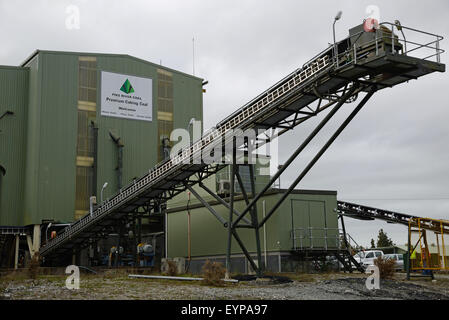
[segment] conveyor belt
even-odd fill
[[[348,202],[338,201],[338,205],[337,210],[338,214],[348,217],[360,220],[374,220],[376,219],[383,220],[389,223],[393,223],[400,224],[404,225],[408,227],[410,222],[412,227],[418,227],[417,223],[416,221],[422,217],[415,216],[397,212],[387,210],[353,203]],[[442,230],[440,225],[436,228],[432,225],[432,221],[421,221],[420,228],[430,230],[435,230],[439,232]],[[443,224],[442,226],[445,233],[449,233],[449,224]]]
[[[355,83],[360,85],[356,94],[374,85],[381,89],[402,83],[436,71],[445,72],[445,65],[439,62],[439,47],[437,63],[426,59],[415,58],[402,53],[383,50],[384,37],[377,37],[372,41],[359,47],[357,43],[352,46],[351,37],[338,43],[339,52],[335,54],[331,46],[316,56],[302,67],[296,70],[222,121],[217,124],[216,128],[203,134],[202,138],[183,150],[176,156],[157,165],[145,175],[124,188],[114,196],[96,209],[91,216],[87,215],[75,222],[41,248],[40,252],[41,256],[67,251],[81,244],[87,239],[115,221],[161,195],[169,193],[164,199],[166,200],[185,190],[184,182],[191,176],[203,171],[204,176],[214,174],[213,170],[208,171],[209,166],[200,161],[202,154],[209,153],[215,147],[222,144],[224,137],[229,137],[234,129],[265,129],[277,127],[286,120],[299,113],[307,115],[300,121],[293,120],[293,127],[325,110],[325,106],[319,106],[311,113],[309,105],[315,101],[332,100]],[[336,61],[338,56],[338,68]]]

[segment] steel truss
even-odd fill
[[[330,102],[335,105],[331,110],[309,135],[284,164],[263,188],[258,194],[253,193],[251,201],[250,200],[244,186],[238,169],[239,165],[236,160],[236,148],[233,148],[232,162],[231,167],[231,186],[229,202],[225,204],[229,211],[229,217],[227,221],[222,217],[218,218],[228,231],[228,242],[226,256],[226,266],[228,271],[231,270],[231,240],[233,236],[254,270],[260,277],[264,273],[265,267],[261,258],[261,252],[259,230],[271,217],[314,165],[367,102],[377,90],[376,85],[367,86],[354,83],[353,85],[344,89],[342,95],[338,97],[336,101]],[[262,220],[258,222],[257,207],[257,203],[260,199],[270,188],[281,175],[292,163],[344,104],[349,101],[362,90],[368,92],[362,100],[326,143],[318,152],[281,197]],[[241,228],[247,228],[254,229],[258,264],[252,258],[245,245],[240,239],[237,230]],[[238,216],[233,222],[233,216],[237,213],[234,209],[235,190],[234,189],[235,184],[233,179],[237,179],[239,185],[246,204],[245,208]],[[191,189],[192,192],[205,206],[215,217],[217,214],[198,193]],[[254,180],[254,173],[253,166],[249,164],[251,185],[252,191],[255,191]],[[247,220],[245,224],[240,223],[249,212],[251,219],[249,225]],[[210,195],[214,194],[202,184],[200,184]],[[299,122],[296,113],[293,125]],[[219,197],[214,195],[216,199]]]
[[[218,146],[225,147],[223,141],[232,136],[232,158],[235,159],[237,148],[248,148],[250,141],[243,144],[237,144],[232,132],[236,129],[244,131],[250,129],[257,131],[278,128],[282,134],[331,107],[332,108],[325,117],[292,155],[285,164],[272,178],[262,191],[251,197],[241,182],[236,162],[231,163],[232,193],[227,202],[215,199],[229,210],[229,217],[225,218],[209,210],[228,231],[227,265],[230,266],[230,244],[233,236],[257,273],[261,274],[264,269],[262,264],[258,267],[248,253],[237,232],[239,228],[254,228],[257,247],[257,256],[260,257],[259,230],[275,212],[286,198],[299,183],[355,116],[377,90],[396,85],[437,71],[445,72],[445,65],[440,63],[438,50],[437,62],[385,50],[384,39],[376,35],[375,39],[361,46],[352,42],[351,38],[344,39],[339,45],[346,47],[346,51],[339,53],[338,59],[341,63],[334,64],[334,53],[331,48],[327,48],[309,61],[303,67],[296,70],[222,121],[212,130],[205,133],[199,140],[184,148],[175,156],[160,163],[143,176],[122,189],[110,199],[99,205],[91,215],[87,215],[72,224],[54,239],[45,244],[41,249],[41,255],[46,256],[59,252],[66,252],[85,245],[89,238],[94,240],[107,230],[127,221],[133,223],[145,216],[160,216],[165,213],[165,202],[185,190],[193,190],[192,186],[197,183],[210,194],[202,181],[228,165],[223,163],[209,165],[201,161],[202,154],[208,154]],[[325,125],[345,103],[354,102],[362,92],[367,92],[364,98],[299,175],[263,220],[258,221],[256,203]],[[241,186],[243,197],[248,206],[241,212],[234,209],[235,196],[234,183],[235,179]],[[268,135],[251,141],[257,148],[270,141],[272,137]],[[244,217],[250,213],[250,220]]]

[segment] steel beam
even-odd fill
[[[260,273],[259,267],[257,266],[247,250],[242,241],[238,235],[236,230],[234,229],[232,229],[232,233],[235,239],[239,245],[243,252],[246,258],[247,258],[251,265],[254,271],[258,274]]]
[[[295,180],[288,189],[281,197],[278,201],[272,208],[263,220],[259,223],[259,228],[265,224],[267,220],[268,220],[293,190],[320,158],[331,145],[357,114],[368,101],[377,90],[377,86],[372,86],[369,91],[363,99],[352,112],[348,117],[331,137],[328,141],[320,150],[316,155],[309,163],[299,176]]]
[[[226,278],[228,278],[231,271],[231,257],[232,235],[234,230],[232,223],[234,206],[235,177],[236,155],[236,137],[233,137],[232,146],[232,156],[231,173],[231,177],[230,188],[231,186],[229,201],[230,199],[229,210],[230,210],[229,215],[229,221],[227,226],[228,230],[228,239],[226,257]]]
[[[226,227],[228,226],[228,222],[215,211],[208,202],[203,199],[192,187],[187,184],[186,183],[186,188],[205,206],[220,222],[222,224]]]
[[[199,184],[202,189],[203,189],[217,201],[223,205],[228,209],[230,209],[230,208],[229,204],[220,197],[217,195],[205,185],[201,182]],[[251,228],[251,222],[245,218],[241,219],[246,222]],[[233,213],[234,211],[234,215],[240,215],[240,213],[234,208]]]
[[[284,166],[276,173],[262,190],[254,197],[250,203],[240,215],[233,223],[234,228],[237,224],[243,217],[251,208],[265,193],[271,186],[280,176],[297,157],[306,147],[335,114],[348,99],[353,95],[358,86],[356,83],[340,100],[318,125],[309,135],[304,141],[297,149],[289,158],[284,164]]]
[[[257,205],[253,206],[253,207],[251,211],[252,219],[252,224],[256,227],[254,231],[255,231],[256,247],[258,263],[258,268],[257,270],[258,276],[262,276],[263,271],[264,271],[266,266],[265,266],[263,260],[262,262],[262,257],[260,241],[260,237],[259,228],[257,228],[258,224],[258,216]],[[250,175],[250,179],[252,191],[253,195],[255,192],[255,185],[254,166],[250,164],[249,167]]]

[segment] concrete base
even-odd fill
[[[186,262],[185,258],[178,257],[176,258],[170,259],[162,258],[161,261],[161,272],[164,273],[168,273],[169,269],[169,261],[172,261],[176,266],[176,271],[178,275],[186,273]]]
[[[264,257],[262,255],[262,259],[266,265],[265,271],[278,273],[285,272],[305,273],[314,272],[319,272],[313,268],[313,261],[303,261],[299,260],[294,256],[287,252],[273,252]],[[225,263],[225,256],[210,256],[208,257],[194,257],[190,262],[186,260],[187,273],[196,274],[201,274],[203,265],[208,261],[221,263],[224,267]],[[231,273],[244,274],[255,274],[255,273],[246,257],[242,255],[231,256]],[[332,270],[338,270],[338,264],[337,266],[329,268]],[[257,265],[257,257],[252,256],[256,263]]]

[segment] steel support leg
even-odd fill
[[[15,237],[15,248],[14,265],[14,269],[18,269],[18,265],[19,249],[20,238],[19,234],[16,234]]]
[[[251,219],[252,217],[251,228],[255,228],[256,242],[256,246],[258,261],[258,265],[256,265],[243,243],[240,239],[234,227],[232,227],[232,233],[234,237],[243,251],[246,257],[250,263],[253,269],[257,274],[260,278],[262,275],[262,268],[260,267],[261,261],[261,256],[260,239],[258,229],[257,212],[254,207],[251,210]],[[232,170],[233,176],[237,178],[243,197],[247,205],[249,202],[248,195],[246,191],[241,177],[239,171],[240,166],[236,164]],[[250,173],[252,182],[252,188],[254,191],[254,184],[252,178],[253,178],[251,169],[250,169]],[[231,178],[233,184],[235,180]],[[252,164],[248,165],[252,168]]]
[[[136,213],[133,213],[132,223],[133,237],[133,246],[134,244],[133,253],[134,267],[137,267],[138,258],[137,251],[137,244],[138,246],[137,239],[137,232]]]
[[[232,240],[233,230],[232,221],[234,212],[234,202],[235,180],[236,156],[236,139],[237,138],[233,137],[232,148],[232,154],[231,175],[231,179],[230,183],[231,191],[230,189],[229,219],[227,227],[228,229],[228,239],[226,257],[226,276],[228,279],[231,272],[231,252]]]
[[[238,235],[236,230],[234,228],[232,231],[233,235],[243,252],[245,256],[248,260],[252,267],[254,271],[255,270],[258,275],[259,273],[259,267],[257,266],[247,250],[242,241]]]
[[[261,265],[263,264],[261,256],[260,238],[258,226],[257,207],[256,205],[251,208],[250,213],[252,222],[250,223],[255,230],[256,249],[258,262],[259,266],[256,271],[258,276],[261,277],[264,268]],[[248,195],[247,193],[240,175],[239,170],[236,170],[236,176],[245,201],[247,206],[249,203]],[[253,169],[253,165],[249,164],[250,177],[252,193],[253,195],[255,189]]]
[[[411,259],[411,252],[410,254],[411,248],[411,226],[409,222],[408,231],[408,238],[407,249],[408,247],[407,256],[407,263],[406,268],[407,280],[410,280]]]
[[[263,261],[262,260],[262,255],[260,241],[260,235],[258,225],[258,216],[257,205],[254,205],[251,211],[253,224],[255,227],[255,233],[256,245],[258,264],[259,264],[258,275],[259,276],[261,277],[264,270],[265,270],[265,266]],[[249,167],[252,192],[253,196],[255,193],[255,183],[254,166],[250,164]]]
[[[140,244],[142,241],[142,219],[139,215],[138,220],[138,243]]]
[[[114,265],[116,267],[118,267],[118,262],[120,254],[121,237],[122,233],[121,223],[119,223],[118,226],[118,236],[116,250]]]

